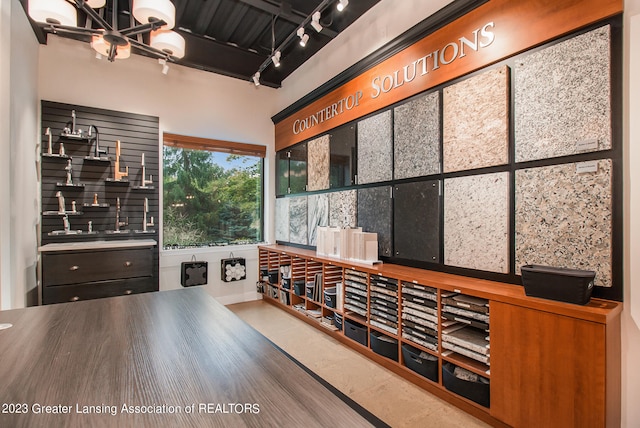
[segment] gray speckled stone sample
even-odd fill
[[[301,196],[299,197],[295,197],[289,198],[289,219],[290,235],[289,242],[292,243],[306,245],[308,244],[307,227],[307,196]]]
[[[276,241],[289,242],[289,198],[277,198],[275,204],[275,237]]]
[[[399,179],[424,176],[440,173],[440,101],[439,92],[434,92],[415,99],[394,109],[394,178]]]
[[[342,228],[349,227],[357,227],[357,190],[347,190],[345,191],[334,192],[329,194],[329,226]]]
[[[307,190],[309,191],[329,189],[330,155],[330,138],[328,134],[307,142],[308,152],[308,181]]]
[[[308,197],[308,245],[314,246],[316,245],[317,231],[318,226],[327,226],[328,224],[329,208],[328,210],[329,202],[329,196],[326,194],[310,195]]]
[[[509,174],[505,172],[445,179],[444,190],[444,263],[448,265],[507,274],[509,270],[509,245],[508,241],[509,203]]]
[[[596,271],[595,285],[611,287],[612,227],[612,162],[608,159],[598,161],[598,172],[576,173],[576,163],[526,169],[516,171],[516,273],[520,274],[520,267],[527,264],[536,264]]]
[[[431,181],[399,184],[394,187],[394,246],[395,256],[404,259],[440,263],[440,257],[440,181]]]
[[[358,161],[357,180],[358,184],[363,184],[387,181],[392,179],[392,131],[391,110],[386,111],[358,122],[358,144],[357,163]]]
[[[610,27],[605,26],[535,52],[516,61],[515,70],[515,104],[514,113],[516,162],[562,156],[588,151],[611,149],[610,66]],[[597,139],[597,149],[575,147],[579,143]]]
[[[358,189],[357,203],[358,205],[358,226],[363,228],[363,232],[373,232],[378,234],[379,256],[391,256],[392,234],[392,225],[391,221],[392,211],[391,186],[383,186],[381,187]]]
[[[445,88],[443,92],[443,167],[445,172],[457,171],[506,164],[508,159],[509,68],[504,66],[480,74]]]

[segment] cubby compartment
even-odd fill
[[[438,322],[437,293],[437,289],[412,282],[402,281],[402,338],[409,340],[434,352],[438,352]]]
[[[343,325],[343,317],[342,315],[338,313],[334,313],[334,324],[338,331],[342,331]]]
[[[381,275],[371,276],[370,283],[370,323],[374,326],[394,335],[397,335],[398,329],[398,281]]]
[[[361,344],[366,347],[368,345],[368,341],[367,328],[366,326],[354,321],[344,317],[343,326],[344,324],[344,334],[351,339]]]
[[[301,280],[294,280],[293,285],[294,293],[299,296],[304,297],[305,295],[305,287],[306,283],[303,279]]]
[[[405,343],[402,346],[402,353],[404,365],[415,372],[424,377],[435,382],[438,382],[438,357],[435,356]]]
[[[345,288],[344,309],[359,315],[366,320],[368,315],[368,295],[367,274],[353,269],[346,269],[344,280]]]
[[[448,390],[488,408],[490,404],[490,381],[486,378],[450,363],[444,363],[442,370],[444,387]]]
[[[398,343],[397,339],[392,338],[384,334],[375,331],[371,331],[370,336],[371,348],[374,352],[397,362],[398,360]]]
[[[447,351],[444,355],[448,357],[458,354],[488,366],[481,369],[487,372],[490,363],[489,318],[489,304],[487,300],[454,292],[442,292],[442,348]]]

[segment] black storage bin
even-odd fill
[[[309,283],[305,286],[306,290],[306,297],[312,300],[314,300],[314,292],[315,284],[313,283]]]
[[[269,279],[269,273],[268,268],[264,267],[261,267],[260,270],[260,276],[262,281],[268,281]]]
[[[325,305],[330,308],[335,308],[336,306],[336,289],[335,287],[331,287],[324,290],[324,297]]]
[[[367,327],[356,322],[352,321],[348,319],[344,319],[344,331],[346,336],[365,346],[368,346]]]
[[[537,297],[559,301],[583,305],[589,303],[594,283],[595,276],[595,272],[591,271],[536,265],[526,265],[521,267],[522,275],[522,281],[526,296]]]
[[[343,322],[343,318],[341,314],[335,313],[334,314],[334,324],[340,332],[341,330],[342,332]]]
[[[285,289],[290,289],[291,287],[291,279],[289,278],[283,278],[282,281],[282,287]]]
[[[278,270],[273,270],[268,272],[268,277],[269,283],[273,284],[277,284],[278,282]]]
[[[305,293],[305,281],[303,280],[297,280],[293,282],[294,289],[294,293],[299,296],[303,296]]]
[[[488,408],[490,404],[490,387],[489,383],[485,383],[478,381],[471,381],[458,378],[454,374],[454,370],[456,366],[450,363],[444,363],[442,368],[443,376],[443,384],[448,390]]]
[[[423,357],[420,350],[407,344],[402,344],[402,350],[403,360],[406,367],[434,382],[438,382],[438,358],[429,354],[429,357]]]
[[[395,339],[378,332],[372,331],[370,334],[371,345],[371,349],[376,353],[383,356],[398,362],[398,341]]]

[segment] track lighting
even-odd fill
[[[300,27],[297,31],[297,35],[300,39],[300,43],[299,41],[300,46],[305,47],[309,37],[306,33],[305,35],[305,31],[303,27]]]
[[[281,52],[280,51],[276,51],[274,55],[272,56],[272,60],[275,67],[279,67],[280,65]]]
[[[162,65],[162,74],[167,75],[167,74],[169,70],[169,66],[167,63],[166,59],[161,59],[163,58],[157,60],[160,65]]]
[[[252,77],[253,83],[254,81],[255,86],[259,86],[260,84],[260,80],[259,82],[260,76],[260,72],[256,72]]]
[[[316,11],[312,16],[311,26],[318,32],[321,32],[323,27],[322,26],[319,21],[320,21],[321,13],[320,11]]]
[[[338,4],[337,5],[337,10],[340,12],[342,12],[347,5],[349,4],[349,0],[339,0]]]

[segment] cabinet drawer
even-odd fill
[[[70,302],[133,294],[152,291],[158,291],[157,279],[153,278],[143,278],[100,282],[76,285],[49,287],[44,287],[42,291],[42,304],[48,304]]]
[[[49,286],[77,284],[89,282],[152,276],[153,272],[153,248],[139,249],[115,250],[80,252],[69,252],[43,255],[43,287]]]

